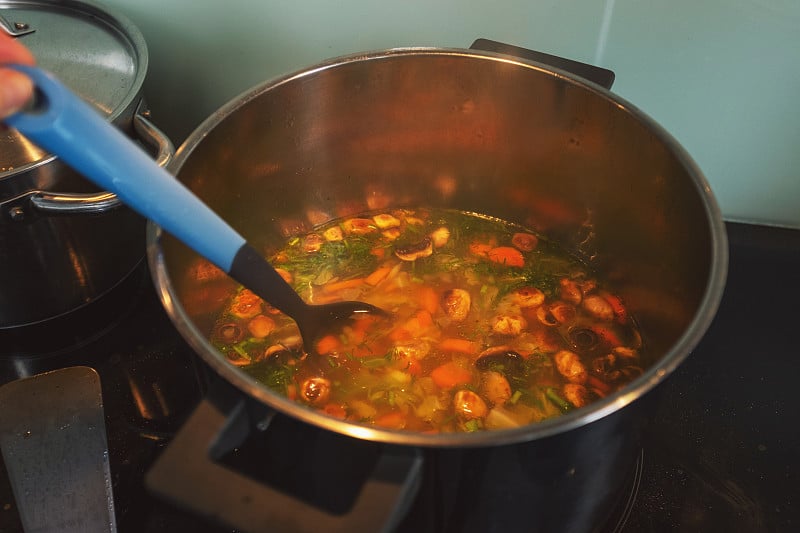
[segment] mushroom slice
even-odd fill
[[[295,354],[283,344],[273,344],[265,349],[263,353],[256,359],[259,361],[270,361],[279,364],[295,364]]]
[[[302,381],[300,393],[302,398],[309,403],[313,405],[321,405],[327,402],[331,392],[331,383],[328,379],[320,377],[313,377]]]
[[[512,245],[518,249],[522,251],[527,252],[534,250],[538,245],[538,239],[535,235],[528,233],[515,233],[512,238]]]
[[[583,385],[575,383],[568,383],[563,386],[562,393],[566,400],[570,402],[574,406],[578,408],[586,406],[587,404],[591,402],[591,394]]]
[[[341,227],[337,226],[333,226],[326,229],[323,233],[324,238],[329,242],[338,242],[342,241],[344,237]]]
[[[303,250],[308,253],[318,252],[321,248],[325,240],[321,235],[315,233],[311,233],[306,236],[303,241]]]
[[[451,234],[448,228],[443,226],[438,228],[430,233],[433,245],[436,248],[440,248],[447,244],[449,240]]]
[[[395,345],[393,352],[395,356],[404,360],[411,359],[415,359],[419,360],[424,358],[430,353],[431,347],[428,342],[420,340],[411,340],[406,342]]]
[[[524,359],[520,354],[512,350],[507,346],[496,346],[487,349],[480,353],[475,361],[475,365],[478,370],[485,371],[497,371],[507,375],[517,374],[522,367]]]
[[[390,214],[379,214],[372,217],[375,224],[379,229],[384,230],[390,228],[394,228],[400,226],[401,221],[392,215]]]
[[[488,408],[484,400],[476,393],[467,389],[461,389],[455,393],[453,403],[455,412],[461,417],[466,420],[470,420],[482,418],[488,413]]]
[[[445,291],[442,297],[442,307],[448,317],[457,322],[463,321],[467,316],[471,307],[471,298],[468,291],[461,289],[455,288]]]
[[[606,299],[598,295],[590,295],[583,299],[583,307],[592,315],[603,321],[611,321],[615,318],[614,309]]]
[[[273,319],[263,314],[259,314],[252,318],[247,324],[247,328],[251,335],[255,338],[263,339],[275,329],[276,325]]]
[[[381,232],[381,233],[387,240],[391,241],[395,240],[400,237],[401,231],[397,228],[389,228]]]
[[[560,295],[563,300],[572,304],[577,305],[581,303],[583,296],[582,290],[579,284],[575,281],[568,278],[563,278],[559,280],[560,290]]]
[[[431,256],[433,252],[433,247],[431,237],[426,237],[418,243],[412,245],[395,248],[395,255],[402,260],[407,261],[414,261],[419,258]]]
[[[218,340],[227,344],[234,344],[240,341],[244,338],[244,329],[236,322],[224,322],[216,325],[214,329],[213,337]]]
[[[493,406],[502,405],[511,398],[512,392],[510,384],[504,375],[499,372],[493,371],[488,371],[482,374],[481,387],[481,391]]]
[[[498,315],[492,319],[491,327],[493,332],[501,335],[516,336],[520,334],[527,326],[527,321],[520,315],[510,314],[508,315]]]
[[[574,306],[566,303],[557,301],[548,306],[542,306],[536,309],[536,316],[539,322],[547,326],[553,326],[570,322],[575,318],[576,312]]]
[[[250,319],[262,312],[262,308],[263,300],[254,293],[248,289],[242,289],[234,298],[229,308],[230,313],[234,315],[235,317],[243,319]]]
[[[540,306],[545,300],[545,295],[541,290],[535,287],[523,287],[514,291],[509,295],[510,301],[522,308],[531,308]]]
[[[561,350],[553,356],[558,372],[567,379],[570,383],[584,384],[588,378],[588,372],[586,368],[578,355],[573,352],[566,350]]]
[[[568,332],[568,338],[573,347],[580,351],[588,350],[594,348],[599,342],[601,340],[595,331],[590,328],[580,327],[573,327]]]
[[[365,235],[377,231],[372,219],[356,217],[356,218],[347,219],[342,223],[342,227],[345,233],[349,235]]]

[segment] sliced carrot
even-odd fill
[[[598,378],[590,374],[587,379],[587,385],[594,388],[602,396],[606,396],[610,392],[611,388],[609,385]]]
[[[351,326],[352,330],[366,333],[366,331],[373,327],[376,324],[382,321],[384,319],[382,317],[372,314],[362,314],[356,316],[352,322]]]
[[[354,320],[350,327],[344,329],[347,337],[343,342],[342,351],[354,357],[360,358],[373,356],[386,353],[390,345],[390,340],[381,335],[375,337],[371,337],[375,324],[381,322],[382,318],[375,316],[370,315],[358,317]]]
[[[386,254],[386,249],[383,247],[377,247],[370,250],[370,254],[380,259],[384,258]]]
[[[330,403],[325,405],[322,409],[323,412],[328,415],[336,418],[343,419],[347,417],[347,413],[344,407],[338,404]]]
[[[406,426],[407,419],[406,415],[398,411],[393,411],[380,416],[374,420],[375,425],[390,429],[402,429]]]
[[[275,270],[286,282],[291,284],[293,282],[293,278],[292,274],[288,271],[282,268],[276,266]]]
[[[385,279],[390,272],[392,267],[386,266],[384,267],[380,267],[367,276],[364,281],[371,286],[375,286]]]
[[[404,369],[407,373],[413,376],[417,377],[421,376],[422,372],[422,366],[419,360],[414,358],[408,358],[407,363]]]
[[[517,248],[502,246],[493,248],[487,252],[487,256],[491,261],[508,266],[520,267],[524,267],[524,258],[522,253]]]
[[[596,334],[613,347],[622,346],[623,344],[616,332],[609,328],[603,326],[597,325],[593,325],[592,329]]]
[[[317,340],[317,353],[324,355],[337,351],[340,351],[342,347],[342,343],[338,337],[334,335],[327,335]]]
[[[357,358],[370,357],[386,353],[388,346],[376,341],[370,341],[367,337],[367,329],[350,329],[348,337],[348,342],[344,350],[350,355]]]
[[[189,273],[194,280],[201,282],[221,280],[225,278],[225,272],[211,263],[204,259],[199,259],[190,266]]]
[[[407,340],[418,336],[433,325],[433,321],[431,313],[421,308],[401,325],[393,330],[389,336],[392,340]]]
[[[364,284],[366,278],[353,278],[353,279],[338,281],[330,283],[323,285],[323,290],[329,293],[336,292],[347,289],[354,288],[358,287]]]
[[[415,313],[406,323],[407,328],[414,333],[421,332],[433,325],[433,321],[431,313],[424,309],[421,309]]]
[[[405,341],[409,340],[413,338],[413,336],[409,330],[402,326],[395,328],[390,332],[388,336],[390,340],[397,342],[398,341]]]
[[[603,296],[605,299],[611,306],[613,308],[615,317],[618,322],[624,324],[627,322],[628,318],[627,310],[618,297],[612,294],[604,293]]]
[[[469,250],[471,254],[481,256],[486,256],[490,250],[494,248],[494,245],[485,243],[478,242],[474,242],[469,245]]]
[[[425,286],[418,291],[418,298],[420,307],[432,315],[438,311],[439,307],[439,297],[436,291],[431,286]]]
[[[286,394],[287,398],[293,401],[297,399],[297,386],[294,384],[289,384],[286,388]]]
[[[478,353],[480,347],[479,343],[459,338],[445,338],[438,344],[438,348],[443,351],[449,351],[467,354],[474,354]]]
[[[472,373],[467,369],[451,361],[443,364],[432,370],[430,375],[435,384],[442,389],[450,389],[458,385],[469,384],[472,380]]]

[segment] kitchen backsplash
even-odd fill
[[[451,0],[387,2],[356,0],[104,0],[99,3],[130,18],[146,37],[151,63],[144,90],[155,120],[178,145],[202,120],[227,101],[256,84],[339,55],[398,46],[468,47],[476,37],[484,37],[613,69],[617,76],[613,91],[654,118],[676,137],[703,169],[727,220],[800,227],[800,0],[501,0],[495,1]]]

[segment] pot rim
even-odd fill
[[[407,55],[457,56],[505,63],[536,70],[565,80],[610,101],[624,113],[631,114],[667,146],[689,174],[703,204],[711,237],[711,258],[708,280],[697,311],[683,334],[661,358],[625,387],[608,397],[555,418],[517,428],[466,433],[426,434],[367,426],[331,417],[276,394],[224,359],[192,322],[179,300],[169,279],[160,242],[162,229],[150,221],[147,230],[147,253],[151,272],[160,300],[177,329],[188,343],[213,370],[246,394],[279,411],[309,424],[352,437],[379,442],[426,447],[445,448],[511,444],[541,439],[572,430],[610,415],[637,400],[668,377],[696,347],[712,322],[719,306],[727,279],[728,257],[727,235],[719,206],[705,177],[699,167],[684,149],[665,129],[636,107],[602,87],[564,71],[539,63],[495,53],[455,48],[408,47],[353,54],[337,57],[308,68],[259,84],[230,101],[200,124],[187,138],[177,151],[169,169],[176,175],[201,140],[218,124],[233,112],[267,91],[300,78],[353,62],[372,61]]]

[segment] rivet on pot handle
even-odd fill
[[[54,214],[96,214],[105,212],[123,205],[115,194],[103,191],[96,193],[61,193],[39,192],[31,195],[30,202],[39,212]],[[146,113],[141,103],[133,119],[134,131],[145,143],[156,150],[155,162],[162,167],[168,165],[174,155],[174,147],[169,138],[146,117]]]
[[[18,21],[10,22],[0,14],[0,30],[12,37],[17,37],[37,31],[27,23]]]

